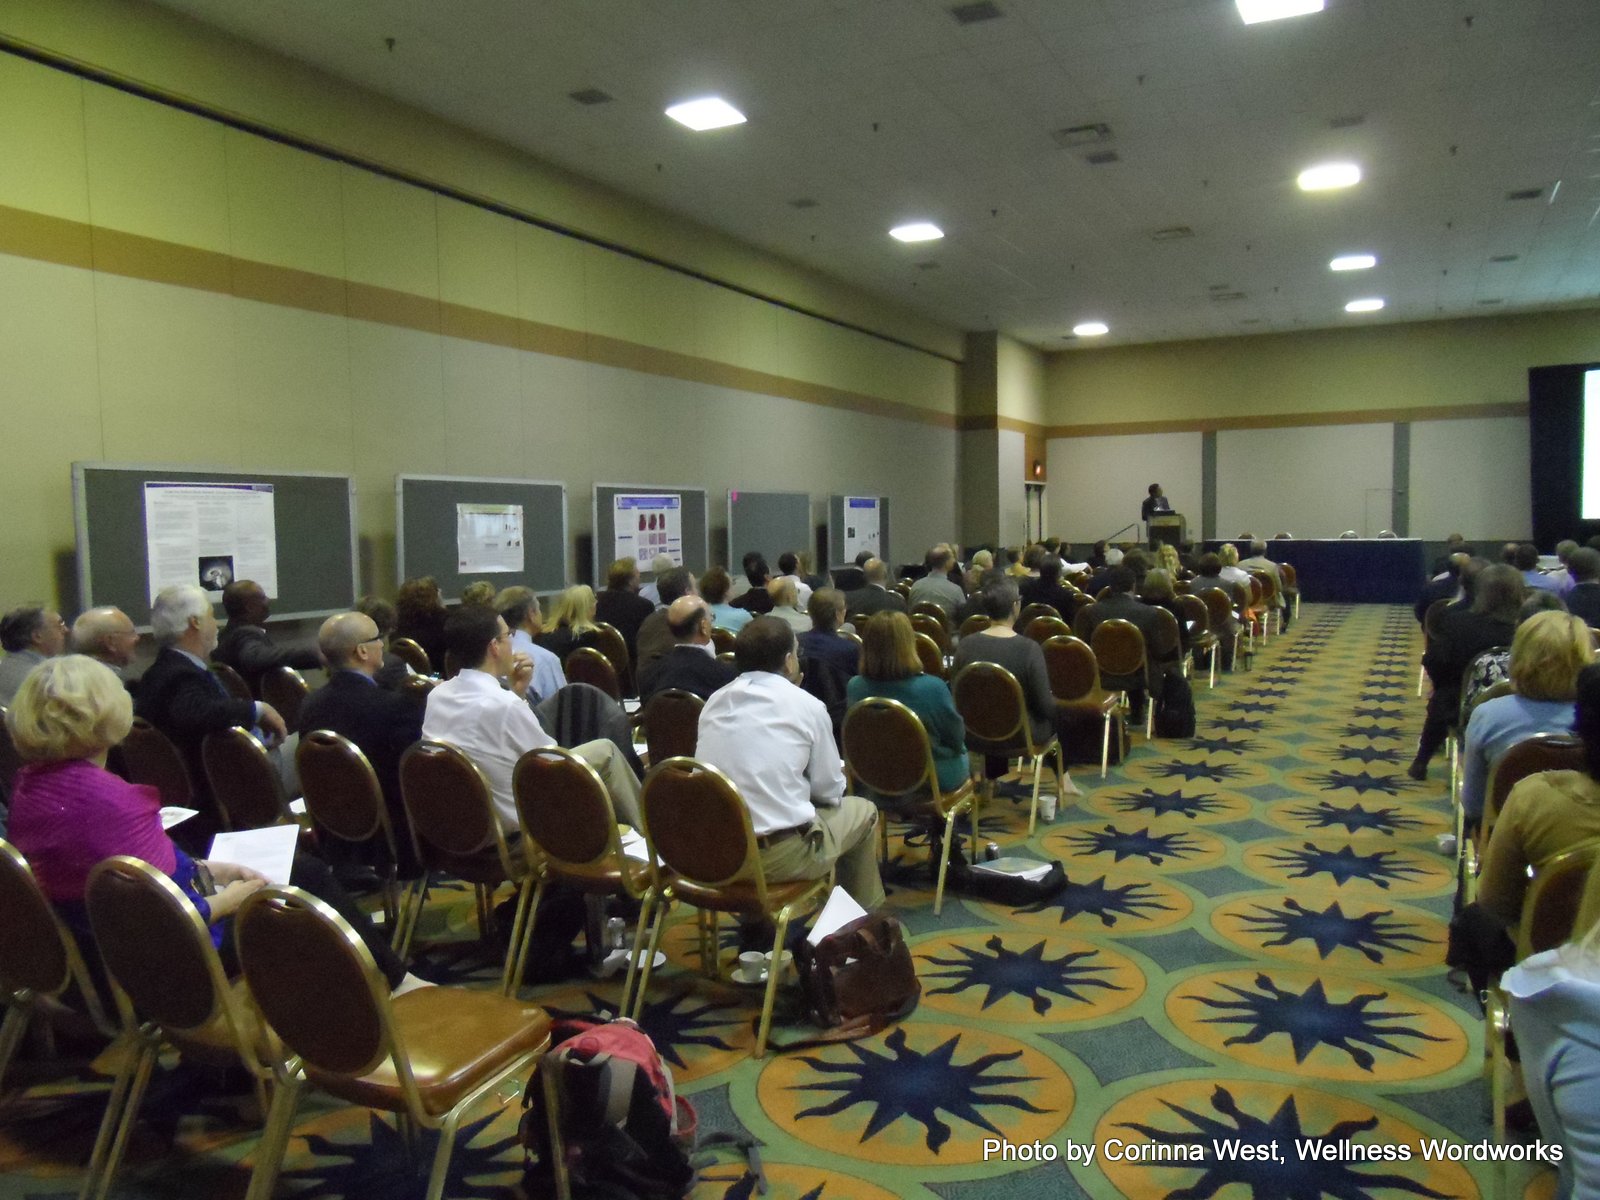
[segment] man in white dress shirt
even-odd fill
[[[736,635],[735,654],[741,675],[709,697],[699,717],[697,757],[727,773],[747,804],[768,880],[785,881],[820,878],[837,865],[837,883],[868,911],[881,905],[885,897],[875,857],[877,810],[869,800],[845,794],[845,778],[825,704],[798,687],[799,671],[795,637],[787,622],[760,615]]]
[[[445,644],[463,666],[454,678],[439,684],[428,694],[422,737],[447,742],[459,748],[481,768],[491,786],[493,805],[507,832],[520,828],[511,786],[514,766],[527,750],[556,745],[555,739],[542,727],[525,699],[534,674],[531,660],[513,651],[510,631],[503,618],[487,607],[463,605],[451,613],[445,625]],[[573,752],[596,769],[611,796],[619,822],[639,825],[639,783],[616,744],[602,738],[573,748]]]

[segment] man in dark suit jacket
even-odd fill
[[[904,598],[897,593],[888,590],[888,567],[881,559],[871,558],[863,565],[865,583],[862,587],[846,594],[847,613],[872,615],[887,608],[906,613],[907,608]]]
[[[276,667],[317,668],[322,664],[315,650],[307,646],[279,646],[274,644],[264,625],[270,613],[270,601],[259,584],[251,580],[238,580],[224,587],[222,602],[229,621],[220,634],[211,657],[238,672],[253,692],[258,694],[262,677]]]
[[[667,611],[667,621],[674,640],[672,650],[654,662],[640,681],[640,698],[642,703],[661,690],[678,689],[690,692],[704,699],[735,678],[737,673],[731,665],[718,661],[712,650],[712,618],[707,604],[698,595],[686,595],[675,600]]]
[[[1107,586],[1111,590],[1106,599],[1095,603],[1088,608],[1088,616],[1084,618],[1085,640],[1092,640],[1094,630],[1107,620],[1120,619],[1128,621],[1137,627],[1145,642],[1146,668],[1145,677],[1104,677],[1104,686],[1128,691],[1132,720],[1142,720],[1148,680],[1158,678],[1158,672],[1152,669],[1151,657],[1159,618],[1155,607],[1139,601],[1133,594],[1136,577],[1131,568],[1119,565],[1108,570]]]
[[[1451,554],[1445,562],[1443,571],[1426,582],[1414,606],[1414,613],[1420,625],[1424,622],[1429,608],[1437,601],[1454,599],[1459,591],[1461,567],[1470,558],[1468,554]]]
[[[1587,547],[1581,547],[1571,553],[1568,560],[1568,571],[1575,584],[1565,597],[1569,611],[1582,619],[1591,627],[1600,627],[1600,551]]]
[[[612,563],[607,573],[607,585],[596,597],[596,619],[613,626],[621,633],[628,650],[631,662],[637,662],[637,638],[640,627],[656,608],[650,600],[639,594],[640,576],[635,558],[622,558]]]
[[[654,663],[672,650],[674,642],[667,615],[670,605],[683,596],[699,596],[694,575],[686,568],[675,568],[661,574],[657,581],[657,587],[663,603],[640,625],[638,639],[638,652],[634,662],[635,680],[641,682]]]
[[[288,734],[281,716],[268,704],[234,699],[205,663],[217,644],[218,627],[209,596],[195,584],[170,585],[159,593],[152,608],[151,622],[153,634],[163,644],[155,661],[140,679],[135,696],[135,711],[173,741],[186,761],[197,798],[210,797],[200,752],[205,734],[235,726],[259,728],[269,745],[276,745]]]

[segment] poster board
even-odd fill
[[[348,475],[306,472],[215,470],[173,466],[78,462],[72,468],[79,606],[117,605],[140,627],[149,625],[151,573],[172,570],[183,538],[215,536],[215,526],[186,534],[180,524],[169,524],[164,534],[158,531],[166,564],[152,563],[147,513],[182,519],[188,500],[204,503],[207,493],[226,506],[230,495],[270,510],[270,560],[275,566],[273,619],[315,618],[352,608],[358,591],[354,484]],[[244,548],[191,556],[210,560],[209,582],[220,585],[223,573],[246,579],[264,560],[265,545],[248,545]],[[260,533],[268,527],[247,517],[241,534]],[[201,582],[197,560],[194,582]]]
[[[396,581],[427,575],[434,576],[447,600],[454,600],[468,583],[482,578],[500,588],[519,584],[547,594],[567,586],[568,509],[565,483],[489,477],[460,477],[404,474],[396,476]],[[510,534],[520,528],[520,535],[495,539],[493,533]],[[472,553],[473,533],[483,534]]]
[[[730,489],[728,493],[728,561],[731,570],[736,570],[746,552],[759,551],[776,574],[779,555],[787,551],[800,552],[813,549],[815,538],[811,517],[811,499],[808,493],[782,492],[764,492]]]
[[[638,559],[639,569],[648,575],[650,561],[656,552],[674,552],[697,577],[710,566],[706,489],[673,485],[595,484],[593,496],[593,579],[602,583],[606,567],[618,556],[619,532],[632,533],[623,539],[623,551]],[[631,498],[625,501],[629,531],[619,530],[619,498]]]
[[[856,551],[850,547],[854,544],[848,534],[848,530],[859,527],[859,523],[851,520],[847,505],[848,500],[876,499],[878,544],[877,557],[888,563],[893,564],[890,534],[889,497],[832,495],[829,500],[828,525],[829,567],[835,567],[853,563]]]

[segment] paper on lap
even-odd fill
[[[300,831],[297,825],[287,824],[255,829],[220,833],[214,838],[209,856],[213,860],[247,867],[260,872],[273,884],[288,884]]]

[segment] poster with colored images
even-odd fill
[[[461,574],[522,573],[524,566],[523,507],[518,504],[457,503],[457,531],[458,570]]]
[[[863,550],[875,557],[880,556],[880,525],[879,498],[846,496],[844,500],[844,559],[852,562]]]
[[[263,483],[148,482],[143,485],[149,592],[152,604],[160,590],[174,584],[198,584],[217,599],[228,583],[246,578],[259,584],[269,598],[277,596],[277,572],[274,487]]]
[[[653,560],[660,555],[667,555],[676,567],[684,565],[682,538],[682,497],[675,494],[617,494],[614,498],[614,558],[633,557],[641,570],[648,571]]]

